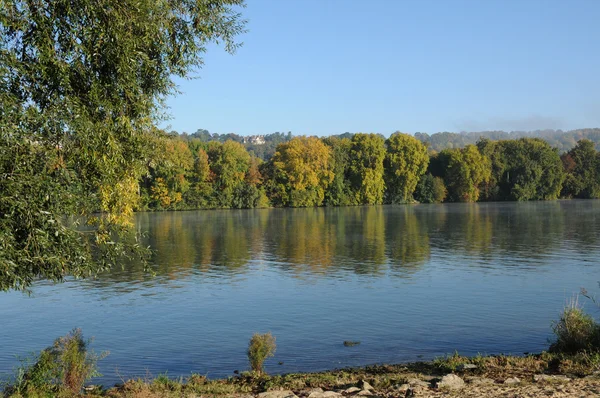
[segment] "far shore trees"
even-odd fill
[[[390,137],[387,141],[387,153],[385,159],[386,182],[388,202],[393,203],[406,203],[413,201],[413,195],[419,181],[427,169],[429,162],[429,157],[426,146],[412,136],[397,132]]]
[[[316,137],[296,137],[290,141],[279,145],[272,159],[270,171],[272,180],[271,191],[273,197],[278,204],[295,207],[318,206],[323,204],[326,190],[333,180],[333,165],[331,157],[331,149]]]
[[[355,204],[382,204],[385,190],[384,173],[384,161],[386,152],[384,138],[375,134],[364,134],[360,133],[354,135],[351,140],[349,156],[349,178],[353,195],[355,199]]]

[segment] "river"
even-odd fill
[[[585,286],[591,293],[600,292],[600,200],[521,203],[497,203],[174,212],[136,214],[136,227],[148,233],[147,242],[156,252],[151,262],[155,276],[144,272],[140,264],[131,264],[89,280],[70,280],[60,284],[37,282],[30,296],[18,292],[0,293],[0,373],[8,376],[19,363],[18,359],[45,347],[75,327],[81,327],[85,336],[94,337],[92,349],[111,353],[99,363],[103,376],[95,381],[109,385],[130,377],[185,376],[193,372],[220,378],[248,369],[245,351],[252,333],[271,331],[277,339],[277,354],[265,364],[268,373],[324,370],[349,366],[431,359],[458,350],[462,355],[536,352],[547,348],[552,324],[568,298]],[[592,303],[579,299],[591,313],[596,314]],[[344,340],[360,341],[360,345],[344,347]]]

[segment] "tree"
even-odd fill
[[[211,142],[208,148],[208,153],[211,170],[214,175],[214,186],[218,207],[242,207],[233,203],[236,192],[239,192],[249,169],[251,157],[243,145],[231,140],[229,140],[222,144]]]
[[[325,191],[333,179],[331,156],[331,150],[319,138],[299,136],[285,143],[279,144],[275,153],[270,162],[272,167],[268,167],[264,170],[271,175],[272,183],[269,189],[273,203],[285,206],[297,207],[318,206],[322,205],[325,195]]]
[[[541,139],[533,138],[522,138],[518,140],[501,141],[497,143],[497,150],[501,151],[504,165],[501,175],[497,176],[501,197],[510,200],[552,200],[559,197],[564,179],[564,172],[563,165],[557,150]]]
[[[191,181],[191,187],[185,197],[186,203],[193,208],[203,208],[210,207],[211,203],[211,199],[213,192],[212,179],[213,181],[213,175],[210,168],[208,155],[202,146],[196,147],[191,143],[189,144],[194,157],[194,165],[193,170],[188,174]]]
[[[481,154],[475,145],[468,145],[464,148],[449,151],[449,161],[448,168],[446,172],[446,183],[450,200],[461,202],[476,202],[479,198],[481,184],[489,181],[491,174],[491,164],[489,158]]]
[[[428,173],[421,177],[417,185],[414,195],[415,200],[421,203],[439,203],[443,202],[447,194],[447,190],[441,177],[434,177],[432,174]]]
[[[235,7],[244,5],[243,0],[173,0],[168,2],[144,0],[0,0],[0,290],[28,288],[36,276],[59,281],[67,275],[81,277],[94,274],[117,263],[121,257],[145,253],[136,242],[125,239],[137,197],[138,183],[149,155],[146,143],[150,137],[163,134],[152,126],[160,116],[164,97],[176,91],[173,76],[185,77],[202,64],[202,54],[210,42],[222,42],[230,53],[238,47],[235,38],[245,27]],[[89,225],[84,232],[68,215],[77,215]],[[98,209],[100,216],[91,216]]]
[[[187,144],[182,140],[178,138],[165,136],[158,139],[154,158],[149,166],[150,182],[150,200],[154,208],[163,209],[173,209],[182,202],[184,196],[190,187],[190,183],[186,178],[191,172],[194,166],[194,158]]]
[[[429,157],[426,146],[415,138],[409,135],[397,132],[390,137],[387,141],[387,152],[384,165],[388,200],[392,203],[404,203],[413,200],[412,195],[422,175],[426,172],[429,161]]]
[[[366,134],[360,133],[354,135],[351,140],[351,145],[349,157],[349,178],[353,195],[355,199],[355,204],[379,204],[383,202],[383,197],[385,189],[384,174],[384,167],[383,163],[386,153],[384,140],[381,136],[374,134]]]
[[[600,167],[599,156],[592,142],[588,140],[581,140],[570,151],[561,158],[567,179],[563,191],[566,196],[581,198],[600,198]]]
[[[345,206],[354,204],[354,198],[351,192],[350,182],[348,178],[350,150],[352,144],[350,138],[344,138],[328,137],[322,141],[330,147],[332,155],[333,171],[334,177],[325,194],[325,201],[328,206]]]

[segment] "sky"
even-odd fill
[[[194,80],[177,80],[181,93],[167,100],[172,119],[162,127],[182,132],[192,133],[201,128],[213,133],[264,134],[276,132],[324,136],[349,132],[373,132],[388,135],[396,131],[408,133],[451,131],[570,129],[600,126],[600,0],[368,0],[247,0],[247,7],[241,10],[249,31],[238,38],[244,45],[233,55],[212,44],[204,57],[205,64]]]

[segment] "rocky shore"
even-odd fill
[[[470,377],[462,378],[454,374],[448,374],[440,379],[427,377],[407,379],[405,383],[395,385],[385,389],[376,389],[367,382],[363,381],[354,386],[343,389],[327,390],[320,388],[305,389],[300,391],[280,390],[264,392],[257,395],[239,395],[238,398],[320,398],[367,397],[375,398],[408,397],[462,397],[469,398],[492,397],[521,398],[538,397],[572,397],[591,398],[600,396],[600,377],[589,377],[578,379],[572,379],[565,376],[547,375],[535,375],[531,380],[522,380],[516,377],[508,378],[503,381],[499,381],[483,377]]]
[[[525,357],[497,356],[469,358],[456,355],[435,361],[400,365],[379,365],[362,368],[344,369],[326,372],[269,376],[248,373],[222,380],[209,380],[199,376],[192,376],[184,382],[159,379],[147,381],[133,380],[107,391],[103,391],[101,395],[116,398],[201,397],[268,398],[317,398],[370,397],[374,398],[409,397],[502,397],[509,398],[542,397],[575,397],[588,398],[600,396],[600,369],[596,359],[586,355],[568,356],[544,353]]]

